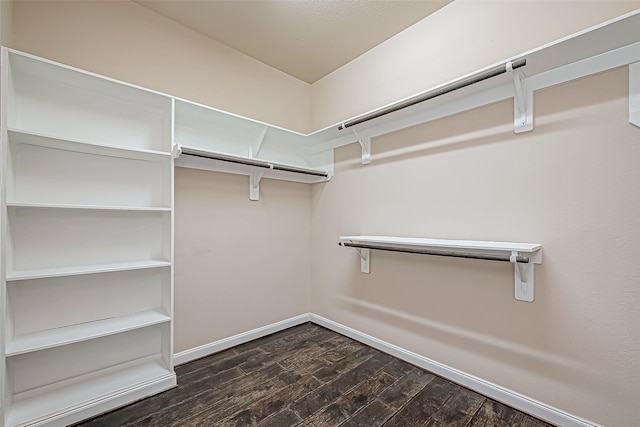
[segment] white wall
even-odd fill
[[[482,68],[608,20],[640,7],[640,1],[586,1],[492,0],[457,0],[369,51],[312,85],[312,128],[319,129],[426,90]]]
[[[513,103],[506,101],[373,140],[373,164],[362,166],[359,146],[353,145],[336,150],[336,173],[332,183],[314,186],[312,202],[313,227],[312,312],[592,421],[609,426],[636,426],[640,415],[637,398],[640,394],[640,345],[639,324],[640,236],[640,170],[637,166],[640,150],[640,131],[628,123],[628,76],[626,68],[536,93],[535,130],[529,134],[513,135]],[[364,234],[529,242],[544,244],[544,264],[535,267],[536,295],[533,303],[515,301],[512,264],[379,252],[373,252],[370,275],[360,273],[357,251],[336,246],[338,235]]]

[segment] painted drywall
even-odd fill
[[[358,145],[336,150],[336,175],[331,183],[314,186],[312,200],[312,312],[556,407],[571,414],[608,426],[636,426],[640,415],[640,331],[639,291],[640,269],[640,200],[638,159],[640,155],[640,132],[628,122],[628,74],[627,67],[539,92],[535,96],[535,131],[523,135],[513,134],[513,101],[507,101],[378,138],[373,144],[373,164],[362,166]],[[512,264],[379,252],[372,252],[370,275],[360,273],[357,251],[336,246],[338,235],[367,234],[543,243],[544,263],[535,267],[536,294],[534,303],[515,301]]]
[[[13,16],[13,1],[5,0],[0,2],[0,45],[5,46],[12,46]]]
[[[192,169],[176,168],[175,187],[175,351],[180,352],[308,312],[309,308],[311,214],[310,209],[310,185],[282,181],[262,180],[260,186],[260,201],[248,200],[249,185],[247,177]]]
[[[457,0],[335,71],[312,85],[312,128],[320,129],[429,89],[503,60],[580,31],[633,10],[640,8],[640,1],[554,1],[522,0],[503,1],[487,0]]]
[[[143,7],[128,1],[19,1],[14,3],[13,47],[19,50],[180,97],[273,124],[304,132],[309,130],[310,108],[310,89],[309,85],[257,61]]]

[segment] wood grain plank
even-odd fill
[[[249,405],[266,397],[291,384],[302,381],[301,376],[291,372],[285,371],[274,377],[253,385],[242,390],[227,397],[224,401],[212,404],[204,411],[190,418],[182,420],[182,423],[172,425],[181,425],[210,426],[215,425],[222,420],[229,417],[245,408]],[[308,377],[309,381],[317,381],[312,377]]]
[[[486,399],[469,424],[469,427],[509,427],[514,426],[515,418],[518,414],[517,411],[498,402]]]
[[[376,351],[368,347],[364,347],[353,353],[346,355],[337,362],[327,367],[314,372],[314,376],[321,381],[328,382],[334,379],[335,377],[345,373],[362,363],[366,360],[376,355]]]
[[[386,427],[410,427],[423,426],[427,420],[429,420],[456,390],[456,386],[449,382],[437,377],[435,377],[403,407],[390,419],[383,425]]]
[[[380,394],[379,399],[395,411],[400,409],[428,384],[430,382],[435,378],[435,376],[426,372],[424,372],[416,368],[415,368],[386,390]]]
[[[296,378],[294,383],[280,389],[277,389],[271,394],[246,406],[241,410],[230,417],[215,423],[216,427],[231,427],[252,426],[269,417],[269,416],[282,410],[287,406],[289,402],[296,400],[307,394],[321,385],[319,381],[311,376],[306,377]]]
[[[462,388],[458,388],[452,395],[428,421],[423,425],[426,427],[466,426],[471,420],[486,399],[482,396],[469,390]]]
[[[367,359],[344,374],[339,376],[333,381],[326,384],[301,399],[299,399],[291,404],[290,408],[303,419],[306,418],[320,409],[328,405],[355,386],[383,369],[384,364],[374,356]]]
[[[286,410],[279,412],[272,416],[263,420],[255,426],[259,427],[290,427],[297,426],[302,421],[300,417],[291,410],[286,409]]]
[[[333,427],[338,426],[348,419],[354,414],[374,400],[376,395],[397,380],[385,372],[381,371],[362,382],[348,392],[344,394],[322,410],[317,412],[312,416],[305,419],[300,425],[302,427],[317,426],[315,427]]]
[[[379,399],[376,399],[340,426],[343,427],[360,427],[364,426],[371,427],[380,427],[397,411],[384,403]]]

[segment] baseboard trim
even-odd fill
[[[174,354],[174,365],[180,365],[227,349],[292,327],[305,323],[310,321],[310,315],[307,313],[262,327],[258,328],[191,349]]]
[[[565,427],[601,427],[600,425],[590,422],[538,401],[508,389],[417,354],[338,323],[317,315],[310,313],[309,317],[311,322],[358,341],[390,355],[436,374],[451,381],[466,387],[474,391],[553,424]]]
[[[417,354],[341,324],[312,313],[307,313],[204,345],[174,354],[174,365],[183,364],[253,340],[308,322],[314,323],[358,341],[364,344],[431,372],[486,396],[553,424],[564,427],[603,427],[598,424],[583,419],[498,385]]]

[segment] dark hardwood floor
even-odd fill
[[[541,427],[550,425],[350,339],[313,324],[304,324],[177,367],[178,387],[79,424],[84,427],[115,426],[181,427],[202,426],[319,426],[368,427],[459,426],[480,427],[498,426]]]

